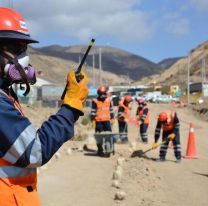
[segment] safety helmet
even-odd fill
[[[165,122],[167,119],[167,113],[165,112],[161,112],[159,115],[158,120],[161,122]]]
[[[103,85],[100,85],[97,90],[98,95],[105,94],[107,93],[107,87]]]
[[[132,102],[132,97],[130,95],[126,95],[124,98],[124,102],[128,103]]]
[[[144,104],[145,102],[143,98],[139,98],[138,100],[137,98],[138,103],[140,104]]]
[[[29,32],[24,19],[18,12],[9,8],[4,7],[0,7],[0,40],[21,40],[29,44],[30,43],[37,43],[39,42],[35,40],[30,37]]]

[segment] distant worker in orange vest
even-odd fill
[[[115,124],[114,123],[114,113],[110,98],[111,97],[107,97],[108,93],[108,90],[106,86],[102,85],[98,87],[97,91],[97,95],[98,95],[96,99],[93,99],[91,107],[91,118],[92,124],[95,129],[95,132],[112,131],[111,125]],[[97,143],[97,147],[98,149],[97,154],[100,156],[104,156],[103,149],[103,145],[99,143]]]
[[[181,154],[180,135],[180,130],[179,132],[180,125],[178,117],[176,113],[177,112],[169,111],[164,111],[159,114],[157,123],[155,131],[155,142],[152,147],[154,149],[158,147],[157,143],[159,139],[161,129],[163,130],[162,137],[162,141],[164,141],[160,148],[160,153],[159,158],[157,161],[164,161],[167,159],[165,159],[168,147],[169,141],[173,141],[174,151],[176,159],[176,163],[182,162],[181,161]]]
[[[143,98],[139,98],[138,100],[137,98],[138,106],[136,114],[137,118],[139,122],[140,132],[140,134],[139,134],[141,139],[143,143],[147,144],[148,142],[148,135],[147,131],[149,124],[150,119],[149,110],[146,103]]]
[[[130,103],[133,101],[131,96],[130,95],[126,95],[123,99],[123,101],[120,101],[118,109],[118,123],[120,136],[120,140],[124,143],[127,143],[128,141],[128,123],[129,117]]]
[[[87,85],[87,76],[82,72],[83,79],[77,83],[74,70],[70,71],[67,77],[67,86],[65,95],[60,109],[46,121],[37,129],[24,114],[18,101],[17,95],[11,86],[18,84],[23,85],[25,89],[24,93],[25,97],[30,91],[30,85],[35,84],[36,80],[35,70],[33,66],[29,64],[29,57],[27,54],[28,43],[39,43],[30,37],[29,32],[23,17],[17,12],[11,8],[0,7],[0,206],[40,206],[40,202],[37,191],[37,168],[47,163],[62,145],[67,141],[74,136],[74,125],[78,118],[83,115],[83,103],[87,97],[88,92]]]

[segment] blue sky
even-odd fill
[[[1,0],[0,6],[8,6],[12,7],[21,13],[24,17],[29,28],[31,36],[40,41],[38,47],[55,44],[66,46],[72,45],[87,44],[93,36],[96,40],[95,45],[106,45],[126,50],[144,57],[154,62],[158,62],[166,58],[172,57],[185,56],[191,50],[208,39],[208,0],[104,0],[25,0]]]

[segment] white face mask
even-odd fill
[[[16,57],[16,58],[18,62],[22,67],[24,70],[27,66],[28,68],[29,62],[29,57],[26,52],[24,52],[22,53]],[[9,69],[11,65],[12,64],[6,64],[4,70],[5,74],[7,74]]]

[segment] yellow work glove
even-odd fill
[[[168,135],[168,140],[170,140],[170,141],[174,139],[176,135],[174,133],[170,133],[172,134]]]
[[[92,123],[92,126],[95,130],[96,125],[96,121],[94,120],[90,123]]]
[[[153,143],[152,148],[152,149],[156,149],[158,146],[158,144],[157,143]]]
[[[76,80],[74,71],[70,71],[68,74],[67,79],[67,88],[66,93],[63,100],[63,104],[67,105],[80,111],[82,116],[83,114],[83,103],[86,99],[88,95],[88,87],[87,89],[88,78],[84,73],[82,70],[81,74],[83,77],[83,79],[78,83]]]

